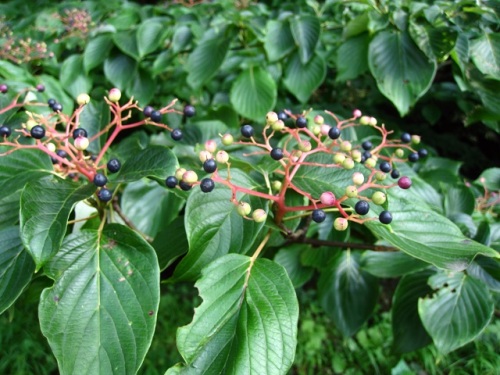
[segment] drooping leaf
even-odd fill
[[[10,307],[16,300],[30,281],[33,273],[35,269],[35,265],[30,255],[25,250],[20,237],[19,231],[19,227],[8,227],[0,230],[0,314]]]
[[[500,81],[500,35],[497,33],[485,33],[485,34],[471,43],[471,53],[472,59],[477,67],[482,73],[490,76]]]
[[[275,256],[274,261],[284,267],[287,273],[295,288],[299,288],[311,278],[313,274],[313,267],[307,267],[301,264],[301,257],[304,251],[307,247],[298,244],[292,246],[280,249]]]
[[[435,292],[432,296],[425,298],[419,298],[418,309],[423,324],[439,351],[444,354],[456,349],[472,341],[482,332],[489,322],[493,313],[494,305],[487,287],[484,283],[463,273],[454,273],[450,274],[440,273],[429,278],[429,284]]]
[[[357,77],[368,70],[368,52],[369,36],[366,32],[350,38],[341,44],[337,51],[336,60],[336,64],[338,71],[336,80],[342,82],[353,79]]]
[[[164,180],[169,176],[174,174],[177,164],[177,159],[170,149],[160,146],[151,146],[138,152],[128,159],[125,162],[118,173],[115,181],[120,182],[129,182],[136,181],[144,177],[152,177],[157,179]]]
[[[137,41],[138,53],[141,58],[150,53],[154,51],[159,47],[162,42],[160,37],[164,30],[164,27],[161,22],[157,21],[147,20],[142,22],[137,30],[137,35],[136,33]]]
[[[395,106],[398,110],[401,116],[406,115],[413,104],[430,88],[436,71],[436,62],[428,59],[425,55],[415,44],[407,33],[395,31],[381,31],[370,41],[368,59],[370,70],[376,80],[379,89]]]
[[[445,212],[447,216],[459,213],[464,213],[470,215],[473,213],[475,206],[475,200],[474,196],[469,188],[464,185],[447,186],[444,197],[444,202]]]
[[[131,58],[123,54],[117,54],[107,58],[104,63],[104,73],[106,78],[116,87],[124,91],[127,88],[135,74],[137,67],[137,63]]]
[[[108,55],[112,45],[112,38],[111,34],[107,33],[105,34],[101,34],[92,39],[87,43],[83,56],[83,65],[86,73],[88,74],[90,70],[100,65],[104,62]]]
[[[392,316],[391,320],[393,336],[393,345],[396,351],[401,353],[414,351],[430,343],[431,339],[425,330],[418,314],[418,300],[433,292],[427,283],[428,278],[435,272],[428,270],[424,270],[419,272],[414,273],[403,276],[399,282],[393,297],[392,311],[391,312]]]
[[[144,106],[149,104],[155,94],[156,89],[156,85],[150,73],[142,69],[138,69],[134,75],[133,79],[130,84],[126,91],[128,96],[133,97],[138,101],[140,106]]]
[[[76,203],[89,197],[95,192],[96,188],[93,184],[83,185],[51,176],[29,182],[22,192],[20,200],[21,204],[20,217],[21,235],[24,245],[35,261],[37,271],[53,256],[58,252],[66,232],[67,222],[72,209]]]
[[[195,373],[214,374],[286,374],[293,363],[297,337],[298,304],[293,286],[283,267],[267,259],[254,259],[240,254],[228,254],[218,259],[206,267],[196,285],[204,302],[195,310],[194,319],[190,324],[179,329],[177,335],[177,345],[186,363],[185,367],[178,366],[169,370],[166,374],[191,374]]]
[[[269,61],[272,62],[279,60],[292,51],[296,47],[288,20],[269,20],[267,24],[267,31],[265,35],[264,45]]]
[[[303,103],[307,102],[316,89],[321,85],[326,75],[326,64],[322,57],[316,54],[305,64],[301,63],[299,54],[295,54],[290,59],[286,67],[284,80],[283,81],[288,90],[298,99]]]
[[[83,55],[73,55],[65,59],[61,67],[60,76],[60,81],[63,87],[75,100],[79,94],[88,93],[92,87],[92,78],[84,73],[83,62]]]
[[[297,16],[290,19],[290,23],[292,35],[299,50],[300,60],[304,65],[311,59],[314,54],[315,49],[320,37],[321,27],[319,19],[313,15],[307,15],[303,15]]]
[[[187,252],[189,247],[184,224],[184,217],[179,216],[158,233],[153,242],[152,245],[156,252],[158,259],[160,270],[162,271],[169,266],[176,260]]]
[[[496,191],[500,190],[500,168],[490,168],[483,171],[479,177],[474,182],[480,186],[484,185],[485,187],[491,191]]]
[[[20,191],[9,195],[1,199],[0,200],[0,230],[15,225],[19,220],[19,211],[20,205],[19,201],[20,197]]]
[[[265,117],[267,112],[274,108],[277,98],[277,87],[275,82],[267,71],[260,67],[253,66],[242,72],[234,82],[231,88],[230,95],[230,101],[236,111],[241,115],[257,121]]]
[[[135,60],[139,60],[139,49],[137,40],[136,35],[136,29],[129,29],[127,30],[120,31],[113,34],[113,42],[124,54],[129,56]]]
[[[487,285],[489,289],[496,292],[500,292],[500,261],[495,259],[479,256],[471,263],[467,269],[467,274],[472,277],[482,281]]]
[[[45,266],[46,274],[55,281],[54,286],[42,292],[39,309],[40,324],[42,332],[47,338],[58,363],[61,374],[136,374],[149,347],[154,332],[159,303],[159,273],[157,260],[153,249],[136,233],[124,226],[113,224],[105,227],[101,234],[96,230],[86,230],[66,237],[60,252]]]
[[[450,53],[455,46],[458,34],[457,31],[446,26],[436,27],[428,25],[424,25],[411,21],[410,22],[409,31],[413,39],[422,51],[426,54],[429,59],[433,59],[442,60]]]
[[[430,266],[429,264],[420,260],[414,258],[403,252],[388,252],[366,251],[362,254],[361,261],[361,268],[375,276],[381,278],[388,278],[397,277],[412,273],[423,269]]]
[[[356,333],[373,312],[378,298],[378,286],[377,279],[373,276],[360,268],[360,254],[349,251],[341,252],[331,266],[321,271],[321,275],[318,284],[319,297],[322,305],[326,312],[332,319],[335,325],[344,336],[350,336]]]

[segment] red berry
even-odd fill
[[[411,179],[405,175],[398,180],[398,186],[403,189],[407,189],[411,187],[412,183]]]

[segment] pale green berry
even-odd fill
[[[374,126],[378,125],[377,124],[377,119],[373,117],[370,117],[369,121],[369,125]]]
[[[364,182],[364,175],[360,172],[355,172],[352,177],[353,183],[357,185],[362,185]]]
[[[387,199],[386,194],[380,191],[376,191],[372,196],[372,199],[373,203],[379,205],[383,205],[386,201]]]
[[[228,146],[232,144],[234,140],[233,136],[232,135],[228,133],[229,134],[224,134],[221,139],[222,144],[226,146]]]
[[[237,213],[241,216],[245,216],[249,215],[251,211],[251,207],[249,203],[241,201],[238,205],[237,208]]]
[[[305,141],[301,141],[298,145],[300,151],[305,152],[311,151],[312,147],[312,146],[311,142],[304,140]]]
[[[56,151],[56,147],[54,143],[50,143],[46,144],[47,149],[52,152],[55,152]]]
[[[404,156],[404,150],[400,148],[399,148],[395,150],[395,155],[399,158],[405,157]]]
[[[74,141],[74,145],[76,149],[82,151],[87,149],[90,143],[88,138],[86,137],[77,137]]]
[[[418,135],[412,135],[411,138],[411,142],[416,145],[420,144],[421,140],[421,137]]]
[[[190,171],[186,171],[182,176],[182,180],[187,183],[190,184],[192,184],[198,181],[198,177],[195,171],[189,170]]]
[[[283,121],[282,120],[278,120],[270,126],[275,131],[280,131],[284,129],[285,127],[285,125]]]
[[[346,158],[346,156],[344,154],[340,153],[336,153],[335,155],[334,153],[333,159],[334,163],[338,164],[342,164]]]
[[[362,153],[358,150],[352,150],[351,152],[351,156],[354,161],[359,162],[360,162],[362,157]]]
[[[350,158],[346,158],[343,162],[342,165],[344,169],[348,170],[353,169],[355,165],[354,161]]]
[[[272,182],[271,187],[274,192],[277,192],[281,190],[282,186],[282,182],[277,180],[276,180]]]
[[[81,106],[89,103],[90,102],[90,98],[88,94],[84,93],[82,93],[78,95],[77,99],[76,99],[78,104]]]
[[[362,116],[360,119],[359,123],[362,125],[369,125],[370,121],[370,117],[368,116]]]
[[[319,136],[317,135],[321,134],[321,126],[317,125],[315,125],[312,127],[312,131],[314,135]]]
[[[229,154],[225,151],[222,150],[218,151],[216,155],[216,159],[218,163],[223,164],[227,163],[229,160]]]
[[[267,213],[262,209],[257,209],[252,212],[252,217],[255,222],[260,223],[265,221],[267,217]]]
[[[121,91],[117,88],[113,88],[109,91],[108,98],[111,102],[115,102],[115,103],[119,101],[121,97]]]
[[[186,171],[186,169],[184,168],[178,168],[175,173],[175,177],[179,180],[182,180],[183,175]]]
[[[278,117],[277,113],[271,111],[266,114],[266,124],[268,125],[272,125],[277,122],[279,118]]]
[[[351,185],[351,186],[346,187],[345,191],[345,195],[350,198],[353,198],[357,197],[358,193],[356,186]]]
[[[314,123],[318,124],[316,125],[320,125],[324,124],[324,118],[320,115],[316,115],[314,118]]]
[[[36,120],[31,119],[28,119],[26,123],[26,128],[28,131],[32,131],[30,130],[35,126],[39,124],[35,121]]]
[[[338,231],[345,231],[348,227],[348,220],[342,217],[339,217],[334,220],[334,228]]]
[[[351,142],[347,141],[342,141],[340,145],[340,150],[347,152],[351,151],[352,147],[352,146]]]
[[[378,181],[382,181],[386,179],[386,175],[385,173],[381,171],[377,171],[375,175],[376,180]]]
[[[366,159],[365,164],[365,166],[370,168],[374,168],[376,164],[376,160],[372,157],[369,157],[371,158]]]

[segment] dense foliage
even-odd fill
[[[442,356],[468,345],[497,324],[490,324],[498,308],[500,285],[500,168],[485,168],[499,161],[486,149],[465,179],[460,173],[461,161],[437,156],[431,126],[453,122],[456,139],[472,130],[496,141],[500,130],[500,69],[499,8],[494,2],[454,1],[430,2],[316,2],[178,1],[173,4],[146,5],[112,0],[105,2],[41,2],[36,12],[27,12],[25,2],[13,1],[1,5],[0,36],[4,46],[0,58],[0,311],[16,319],[16,310],[39,296],[38,315],[42,334],[46,337],[61,373],[138,373],[154,337],[158,317],[175,308],[175,300],[166,306],[160,303],[161,281],[168,283],[164,301],[176,285],[195,284],[201,298],[192,318],[180,319],[175,341],[183,363],[158,363],[167,374],[193,373],[286,374],[293,365],[298,341],[298,359],[317,369],[331,367],[333,372],[348,373],[342,350],[334,347],[330,364],[303,357],[329,324],[350,346],[370,344],[363,336],[377,324],[383,335],[392,334],[390,354],[412,353],[429,345]],[[394,363],[394,371],[412,371],[405,361]],[[317,318],[320,306],[327,317]],[[299,363],[294,371],[306,373]],[[306,312],[299,314],[299,299]]]

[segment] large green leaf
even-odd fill
[[[207,264],[228,253],[245,253],[253,248],[255,240],[264,223],[257,223],[252,220],[245,219],[238,214],[235,206],[231,201],[231,190],[217,183],[215,188],[208,196],[197,187],[191,192],[187,201],[185,212],[185,224],[189,245],[189,251],[176,268],[174,275],[175,280],[194,280],[198,277],[200,272]],[[250,189],[257,184],[238,169],[231,168],[231,179],[233,183]],[[236,199],[249,201],[253,209],[264,208],[263,203],[258,199],[253,197],[249,199],[239,193]]]
[[[282,58],[292,51],[295,47],[294,41],[288,20],[269,20],[267,24],[267,32],[265,35],[264,45],[269,61],[273,62]]]
[[[321,27],[319,19],[313,15],[308,15],[304,14],[304,15],[297,16],[290,19],[291,31],[296,44],[299,50],[300,60],[304,65],[311,59],[314,54],[315,49],[320,37]]]
[[[136,181],[144,177],[151,177],[163,180],[167,177],[174,174],[177,167],[177,159],[170,149],[160,146],[151,146],[138,152],[128,159],[121,168],[115,181],[120,182],[129,182]]]
[[[420,49],[415,44],[407,33],[395,31],[381,31],[370,41],[368,59],[370,70],[376,80],[379,89],[397,108],[401,116],[406,115],[411,107],[431,86],[437,67],[435,61],[430,61]]]
[[[152,244],[157,254],[160,270],[162,271],[169,266],[183,254],[187,253],[189,247],[184,224],[184,216],[178,216],[178,217],[157,234]]]
[[[88,93],[92,87],[92,81],[89,75],[85,74],[83,66],[83,55],[72,55],[63,62],[60,73],[60,81],[63,87],[75,100],[79,94]]]
[[[19,232],[19,227],[10,227],[0,230],[0,314],[12,305],[22,292],[31,279],[33,273],[35,269],[35,265],[30,255],[24,249]]]
[[[162,41],[160,38],[165,29],[163,25],[158,21],[153,21],[149,19],[141,23],[137,31],[137,44],[139,55],[141,58],[150,53],[156,50],[160,45]]]
[[[137,63],[131,58],[123,54],[117,54],[117,55],[108,57],[104,63],[104,72],[105,76],[113,85],[122,90],[126,89],[132,80],[135,74],[137,67]]]
[[[4,197],[14,193],[23,187],[27,182],[44,176],[53,172],[53,166],[48,156],[41,151],[32,149],[19,149],[8,155],[0,156],[0,189]],[[4,146],[0,146],[0,154],[5,152],[9,149]]]
[[[120,31],[113,34],[113,40],[116,46],[125,54],[131,57],[135,60],[139,60],[139,51],[138,44],[136,36],[136,29],[127,29],[129,30]]]
[[[140,106],[144,106],[148,105],[153,98],[155,94],[156,88],[157,86],[150,73],[142,69],[138,69],[134,76],[134,77],[126,91],[129,97],[133,97],[138,101]]]
[[[436,293],[431,296],[419,299],[418,310],[424,326],[432,338],[434,343],[440,352],[445,354],[458,348],[475,339],[484,329],[488,325],[494,310],[494,305],[489,290],[483,282],[461,273],[455,273],[449,274],[439,273],[429,279],[429,284]]]
[[[424,268],[429,267],[428,263],[421,261],[410,256],[403,252],[388,252],[366,251],[362,254],[361,261],[361,268],[366,271],[377,277],[384,278],[389,278],[398,277],[421,270]]]
[[[331,266],[322,271],[318,284],[319,297],[322,305],[326,312],[332,319],[335,325],[344,336],[351,336],[358,330],[371,315],[375,307],[378,296],[378,286],[377,279],[373,276],[360,268],[360,254],[348,250],[341,253],[336,259]]]
[[[307,247],[301,244],[297,244],[288,247],[282,248],[277,252],[273,260],[284,267],[295,288],[298,288],[311,279],[314,270],[312,267],[308,267],[301,264],[301,257]]]
[[[85,70],[86,74],[92,69],[100,65],[104,62],[108,55],[111,48],[113,42],[111,34],[107,33],[108,34],[101,34],[90,40],[86,46],[83,56],[83,63]]]
[[[274,108],[277,98],[277,87],[275,82],[269,73],[261,67],[253,66],[241,72],[231,87],[230,96],[230,101],[236,111],[241,115],[256,121],[264,119],[267,112]]]
[[[455,46],[457,38],[457,31],[447,26],[437,27],[426,25],[422,25],[412,21],[410,21],[409,31],[413,39],[422,51],[427,55],[429,59],[435,59],[440,60],[445,59]]]
[[[95,192],[96,188],[93,184],[83,185],[51,176],[28,183],[21,194],[21,203],[20,218],[21,234],[24,245],[34,259],[38,270],[56,253],[58,252],[66,232],[67,222],[72,209],[76,203],[89,197]]]
[[[315,55],[305,64],[301,63],[299,54],[297,53],[291,57],[287,64],[285,72],[284,83],[288,90],[298,99],[303,103],[307,102],[313,93],[321,84],[325,78],[326,74],[326,64],[323,58],[319,55]]]
[[[40,302],[39,312],[41,331],[47,338],[58,363],[61,374],[135,374],[139,368],[149,347],[154,332],[159,303],[159,272],[157,259],[153,249],[137,234],[128,228],[117,224],[113,224],[104,228],[102,234],[95,230],[87,230],[67,237],[60,251],[46,266],[46,274],[55,281],[54,286],[43,291]]]
[[[475,181],[475,183],[481,186],[485,186],[488,189],[492,191],[496,191],[500,190],[500,168],[490,168],[483,171],[479,177]]]
[[[399,282],[393,297],[392,311],[392,315],[391,319],[393,335],[393,345],[396,351],[401,353],[414,351],[430,343],[431,339],[425,330],[418,314],[418,299],[424,297],[432,292],[432,290],[427,283],[428,278],[434,273],[431,269],[418,272],[403,276]]]
[[[222,64],[227,53],[233,34],[224,28],[217,33],[213,30],[208,31],[205,38],[198,44],[188,58],[186,69],[188,73],[187,81],[192,88],[199,88],[205,84],[218,70]]]
[[[338,71],[336,80],[341,82],[353,79],[357,77],[368,70],[368,49],[369,37],[368,33],[363,33],[348,39],[340,45],[337,51],[336,60],[336,64]]]
[[[20,191],[9,195],[1,199],[0,200],[0,230],[14,225],[19,221],[19,217],[20,201],[19,203],[20,195]]]
[[[481,37],[473,41],[471,47],[471,55],[475,64],[482,73],[490,76],[500,81],[500,35],[497,33],[486,33]]]
[[[444,200],[445,213],[449,217],[455,214],[464,213],[470,215],[473,213],[475,206],[475,199],[471,189],[463,185],[457,185],[453,186],[448,186],[445,191]]]
[[[177,346],[187,364],[186,367],[178,366],[169,370],[166,374],[286,374],[293,363],[297,338],[298,304],[293,286],[283,267],[267,259],[254,259],[240,254],[228,254],[208,265],[202,272],[202,277],[195,283],[204,302],[195,310],[194,319],[190,324],[179,329],[177,335]]]

